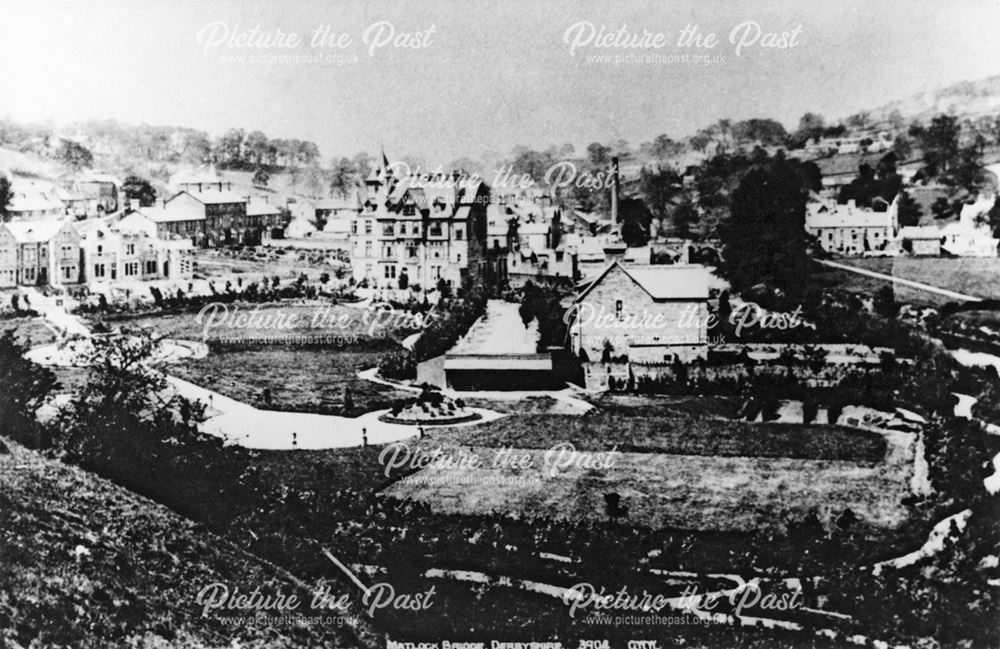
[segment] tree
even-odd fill
[[[179,396],[168,396],[166,377],[148,365],[159,343],[146,332],[128,332],[112,337],[96,337],[92,339],[93,351],[88,359],[89,379],[59,415],[56,424],[56,447],[62,457],[71,462],[78,462],[86,468],[96,468],[128,483],[136,480],[156,462],[155,457],[136,457],[153,452],[168,440],[184,432],[194,433],[194,421],[204,408]]]
[[[214,150],[216,162],[223,166],[241,166],[244,162],[244,142],[246,135],[244,129],[230,129],[219,138]]]
[[[258,167],[255,172],[252,179],[252,183],[256,186],[261,186],[266,187],[270,179],[270,175],[264,167]]]
[[[825,121],[823,117],[817,113],[807,112],[800,119],[796,134],[796,138],[804,142],[814,138],[822,137]]]
[[[157,193],[155,189],[148,180],[136,175],[129,175],[124,179],[122,187],[126,200],[138,200],[140,206],[145,207],[151,206],[155,204]]]
[[[806,237],[804,229],[805,209],[808,187],[811,183],[807,178],[803,167],[788,160],[778,160],[752,168],[744,177],[731,198],[731,220],[721,228],[724,262],[721,269],[736,290],[743,290],[762,282],[785,291],[788,295],[798,295],[805,286],[811,263],[806,251]]]
[[[678,154],[683,148],[681,144],[673,140],[663,133],[654,139],[651,146],[651,154],[656,158],[662,160],[670,158]]]
[[[896,154],[899,160],[905,161],[912,153],[912,145],[909,138],[905,134],[901,134],[897,135],[893,142],[893,150]]]
[[[5,175],[0,175],[0,222],[5,222],[9,220],[9,209],[10,203],[13,197],[13,189],[10,181]]]
[[[899,307],[895,300],[893,287],[890,285],[885,285],[876,292],[873,301],[873,309],[879,315],[886,318],[893,318],[899,313]]]
[[[586,147],[589,162],[595,166],[607,164],[610,159],[610,148],[597,142],[593,142]]]
[[[640,247],[646,245],[650,237],[650,228],[652,221],[652,214],[643,202],[636,199],[622,199],[619,204],[619,216],[621,224],[621,239],[630,247]]]
[[[52,371],[25,358],[28,347],[24,342],[16,338],[13,330],[7,330],[0,337],[0,385],[4,386],[0,394],[0,435],[27,441],[26,433],[36,430],[37,421],[35,415],[36,411],[57,385],[57,380]]]
[[[901,191],[898,195],[898,219],[901,227],[914,226],[918,225],[922,216],[922,210],[918,202],[914,199],[905,191]]]
[[[786,129],[778,122],[772,119],[764,119],[755,118],[738,122],[732,126],[733,135],[737,142],[746,143],[759,141],[763,146],[776,146],[785,144],[787,137]]]
[[[943,196],[939,196],[931,205],[931,210],[935,219],[943,219],[950,218],[954,212],[953,208],[947,197]]]
[[[985,148],[985,139],[978,133],[973,142],[960,149],[953,163],[947,180],[951,185],[962,188],[973,193],[978,192],[978,186],[982,180],[982,166],[983,152]]]
[[[677,173],[670,169],[661,168],[654,172],[644,168],[640,170],[639,191],[654,217],[661,219],[665,218],[668,212],[668,206],[672,201],[682,191],[681,178]]]
[[[958,138],[960,130],[956,116],[942,114],[933,118],[930,126],[926,128],[919,127],[915,129],[920,142],[924,160],[930,177],[948,172],[957,160],[959,152]]]
[[[437,283],[436,287],[438,292],[441,299],[450,299],[452,293],[451,290],[451,286],[444,278],[440,278]]]
[[[89,168],[93,166],[93,156],[89,149],[86,148],[75,141],[62,139],[56,154],[57,158],[73,170],[78,171],[84,168]]]
[[[259,130],[250,132],[246,137],[243,143],[243,148],[245,152],[245,163],[252,164],[260,165],[265,164],[267,160],[270,143],[266,135]]]

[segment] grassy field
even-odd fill
[[[868,467],[849,462],[755,457],[699,457],[684,455],[628,453],[613,455],[611,468],[585,468],[577,465],[557,470],[552,455],[547,460],[545,451],[529,451],[530,467],[492,466],[496,450],[475,448],[483,463],[483,468],[429,467],[394,484],[385,491],[386,496],[423,501],[437,512],[486,515],[497,510],[519,515],[601,521],[607,518],[604,494],[619,493],[629,522],[652,527],[706,531],[752,531],[815,511],[828,522],[848,507],[868,525],[892,528],[906,521],[907,511],[900,501],[908,494],[906,468],[883,465]]]
[[[897,258],[857,258],[837,260],[845,264],[974,296],[989,299],[1000,299],[1000,258],[919,258],[901,257]],[[896,285],[895,292],[897,301],[917,304],[938,305],[955,300],[919,289]],[[886,283],[879,280],[845,272],[841,275],[847,287],[870,293]]]
[[[186,380],[256,406],[281,410],[343,415],[345,390],[350,390],[355,409],[348,415],[353,416],[374,410],[389,408],[395,400],[412,397],[410,393],[358,378],[356,372],[376,366],[388,343],[381,347],[297,349],[274,346],[262,349],[239,351],[211,351],[207,357],[169,366],[168,372]],[[263,396],[265,388],[271,391],[271,404],[266,403]]]
[[[165,508],[97,477],[0,440],[0,646],[126,647],[222,647],[237,643],[242,647],[364,646],[347,626],[291,624],[229,625],[215,611],[203,618],[195,597],[199,590],[217,581],[247,593],[258,586],[263,594],[294,593],[308,602],[310,595],[280,571],[232,546]]]
[[[252,346],[260,338],[279,340],[305,336],[335,336],[365,338],[404,337],[415,330],[406,327],[399,321],[382,320],[386,325],[371,326],[375,317],[364,309],[321,301],[314,301],[306,304],[240,304],[224,305],[217,311],[198,313],[135,315],[100,317],[95,319],[110,327],[149,329],[162,336],[191,340],[204,340],[210,344],[221,342],[236,344],[242,339]]]
[[[171,364],[169,372],[192,382],[257,406],[281,410],[335,414],[344,414],[345,390],[349,390],[354,404],[351,416],[392,406],[393,401],[413,396],[409,393],[357,378],[358,371],[375,367],[384,354],[399,347],[396,341],[411,332],[393,323],[372,329],[370,317],[365,310],[343,305],[316,302],[311,304],[247,305],[234,307],[249,318],[247,327],[214,326],[206,339],[210,350],[207,357]],[[158,335],[189,340],[202,340],[205,324],[197,314],[154,315],[107,318],[103,320],[107,325],[151,330]],[[264,390],[270,390],[270,402],[265,401]]]
[[[448,439],[456,444],[491,447],[506,446],[534,449],[546,449],[558,442],[570,442],[581,451],[606,451],[616,447],[619,451],[637,453],[660,453],[701,456],[794,458],[812,460],[836,460],[871,464],[881,462],[886,450],[886,443],[880,435],[860,430],[824,426],[768,423],[761,424],[719,419],[661,417],[625,417],[613,414],[576,417],[553,415],[530,415],[505,417],[482,425],[449,431]]]
[[[16,336],[31,347],[47,344],[55,342],[56,337],[52,330],[41,317],[0,319],[0,331],[14,330]]]

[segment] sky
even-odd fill
[[[289,0],[271,2],[226,0],[0,0],[0,116],[59,125],[89,119],[195,127],[217,136],[232,126],[317,142],[325,159],[385,148],[391,157],[419,156],[432,165],[489,151],[505,153],[518,143],[539,149],[569,141],[581,150],[588,142],[624,139],[635,146],[661,133],[680,138],[721,118],[772,117],[793,128],[804,111],[815,111],[832,120],[922,91],[1000,73],[1000,4],[994,0],[825,1],[618,0],[613,2],[528,0],[385,2]],[[689,24],[716,38],[714,47],[679,46],[678,37]],[[325,44],[311,42],[316,29],[333,34]]]

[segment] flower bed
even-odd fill
[[[379,417],[380,420],[389,423],[412,425],[448,425],[479,420],[482,416],[467,407],[462,399],[452,399],[443,395],[436,387],[425,385],[422,394],[414,400],[397,403],[391,411]]]

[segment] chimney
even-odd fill
[[[617,156],[611,158],[612,183],[611,204],[611,213],[612,225],[618,225],[618,212],[619,190],[620,183],[619,178],[619,160]]]

